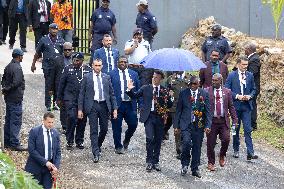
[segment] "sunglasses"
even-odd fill
[[[64,51],[72,51],[72,49],[64,49]]]

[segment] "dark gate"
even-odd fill
[[[88,41],[88,37],[89,25],[90,18],[95,8],[99,6],[99,0],[71,0],[73,8],[73,22],[74,32],[75,36],[79,38],[79,47],[75,47],[75,51],[85,52],[83,53],[89,54],[89,51],[90,45]]]

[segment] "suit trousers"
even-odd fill
[[[45,80],[45,104],[46,108],[50,108],[51,104],[51,96],[49,94],[49,90],[51,90],[51,89],[50,85],[51,87],[52,78],[51,80],[52,75],[54,72],[53,68],[49,68],[45,69],[44,67],[43,72]],[[54,95],[53,103],[55,103],[56,99]],[[53,94],[56,95],[57,93],[57,91],[53,91],[56,92]]]
[[[198,123],[190,123],[190,124],[187,129],[183,130],[181,130],[181,135],[182,139],[181,144],[182,142],[182,147],[181,162],[182,166],[189,166],[189,164],[191,156],[192,156],[191,165],[191,169],[193,172],[198,170],[198,166],[200,165],[200,160],[202,143],[204,136],[204,128],[199,128],[197,124]]]
[[[253,155],[254,153],[252,138],[251,134],[252,130],[251,123],[251,111],[248,103],[244,101],[239,110],[236,110],[238,118],[238,126],[236,129],[236,135],[233,136],[233,147],[234,151],[239,151],[240,139],[239,135],[240,127],[241,123],[243,123],[244,133],[245,141],[247,149],[247,154],[249,155]]]
[[[22,124],[22,102],[16,103],[10,102],[6,102],[6,112],[4,128],[4,144],[8,146],[15,147],[19,145],[20,145],[19,135]]]
[[[0,13],[0,18],[1,16],[0,21],[0,40],[2,40],[4,42],[6,39],[8,32],[9,20],[8,16],[8,12],[6,9]]]
[[[60,108],[60,120],[63,131],[64,130],[68,129],[67,128],[67,114],[66,110],[67,112],[66,108],[65,103],[63,103]]]
[[[34,178],[40,182],[38,183],[42,186],[43,186],[44,189],[51,189],[52,187],[52,176],[50,172],[47,168],[48,167],[43,167],[41,173],[39,174],[33,174]]]
[[[124,141],[128,143],[136,130],[138,122],[137,115],[137,111],[135,110],[133,110],[132,103],[131,101],[127,101],[123,102],[122,100],[120,107],[118,109],[118,115],[117,119],[113,119],[111,120],[112,124],[113,136],[114,141],[115,149],[119,149],[123,147],[123,146],[121,143],[122,123],[123,119],[124,119],[128,126],[128,128],[125,132],[125,137]]]
[[[254,96],[252,100],[252,103],[253,109],[251,113],[251,124],[252,128],[257,128],[257,96]]]
[[[90,127],[90,136],[92,151],[93,155],[98,156],[99,156],[99,148],[101,147],[106,135],[108,130],[108,126],[109,114],[106,102],[102,102],[98,103],[97,101],[94,101],[92,108],[89,114],[88,115]],[[98,134],[98,123],[99,121],[100,128],[99,137]]]
[[[40,22],[39,27],[37,28],[33,28],[34,32],[35,40],[35,49],[37,46],[39,41],[43,36],[48,34],[49,32],[49,22]]]
[[[20,47],[22,48],[26,48],[26,43],[27,25],[27,20],[25,14],[16,14],[15,17],[11,18],[9,18],[9,35],[10,39],[9,40],[9,44],[13,46],[15,42],[15,39],[18,28],[18,24],[19,24],[20,32]]]
[[[229,145],[230,139],[230,129],[226,126],[226,122],[225,118],[221,118],[217,120],[217,118],[213,118],[210,134],[207,134],[207,151],[208,163],[215,164],[215,153],[214,149],[216,144],[217,136],[218,134],[221,141],[221,143],[220,156],[222,157],[226,156],[226,153]]]
[[[73,144],[74,142],[74,137],[75,131],[76,129],[75,142],[77,144],[83,144],[84,140],[84,134],[87,121],[87,117],[85,115],[82,119],[78,119],[77,115],[78,113],[78,107],[76,103],[69,101],[65,101],[64,104],[66,108],[67,116],[67,120],[66,139],[68,144]]]
[[[159,159],[161,146],[162,141],[164,132],[164,125],[162,117],[159,115],[151,112],[149,116],[144,125],[145,126],[146,140],[146,148],[147,154],[146,159],[146,163],[150,163],[155,164],[159,163]]]

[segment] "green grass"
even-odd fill
[[[284,151],[284,127],[280,127],[266,114],[260,114],[258,118],[258,130],[253,132],[253,139],[259,140],[260,141],[264,141],[264,142],[269,144],[276,148],[281,150]]]

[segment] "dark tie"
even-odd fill
[[[95,75],[97,76],[98,87],[99,91],[99,99],[101,102],[102,98],[102,88],[100,79],[99,74]]]
[[[220,118],[221,114],[221,100],[219,92],[221,90],[217,89],[216,90],[216,110],[217,118]]]
[[[193,91],[192,94],[193,94],[194,102],[196,102],[195,98],[196,96],[196,91]]]
[[[127,88],[127,81],[126,77],[125,70],[122,71],[123,75],[124,89],[125,91]],[[128,95],[123,91],[124,93],[124,100],[129,100],[130,99]]]
[[[246,83],[245,78],[245,72],[242,72],[241,75],[242,75],[242,79],[244,82],[243,84],[242,82],[243,88],[243,96],[245,93],[245,83]]]
[[[110,48],[107,48],[108,54],[108,59],[107,57],[108,62],[107,60],[108,64],[108,71],[109,73],[112,69],[111,60]]]
[[[46,8],[44,0],[41,0],[42,9],[44,13],[44,18],[46,23],[48,20],[48,15],[45,10],[46,10]]]
[[[48,144],[48,160],[51,160],[52,156],[52,148],[51,143],[50,134],[49,130],[47,130],[47,134]]]
[[[158,97],[158,87],[155,87],[155,92],[154,93],[155,97]]]
[[[213,71],[214,71],[213,75],[216,73],[218,73],[218,64],[216,63],[214,64],[213,65]]]
[[[191,111],[191,119],[193,123],[195,120],[195,116],[193,111]],[[195,91],[192,91],[192,96],[194,100],[194,104],[195,103],[195,99],[196,93]]]

